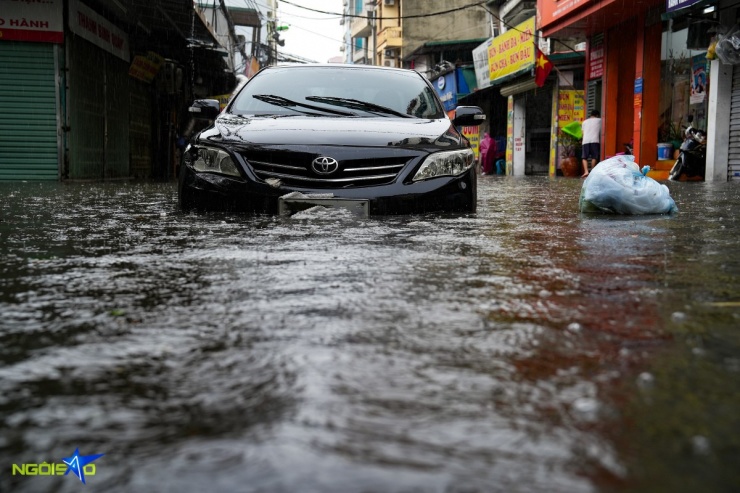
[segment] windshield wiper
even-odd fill
[[[294,108],[301,107],[321,112],[344,116],[357,116],[353,113],[328,109],[291,100],[281,96],[265,94],[256,94],[251,97],[273,105],[284,107],[290,107]],[[296,111],[307,114],[316,114],[313,113],[302,111],[296,109]]]
[[[407,118],[412,118],[412,116],[404,113],[399,112],[390,108],[380,105],[355,99],[327,96],[306,96],[306,100],[335,105],[358,110],[377,113],[386,114]]]

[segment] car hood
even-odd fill
[[[249,117],[223,113],[215,122],[214,126],[202,133],[201,138],[228,143],[247,145],[289,144],[294,145],[329,145],[385,147],[389,146],[412,147],[457,148],[468,144],[448,119],[384,118],[313,117],[299,116],[264,117]]]

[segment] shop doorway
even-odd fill
[[[549,171],[550,141],[551,129],[551,115],[553,88],[552,84],[548,84],[543,87],[525,93],[525,108],[527,127],[525,149],[525,175],[547,175]]]
[[[707,126],[708,110],[709,66],[706,57],[706,47],[703,40],[698,45],[688,19],[678,20],[671,19],[662,35],[661,72],[661,96],[659,112],[659,131],[658,140],[662,143],[672,143],[675,150],[683,139],[683,132],[689,115],[693,116],[693,126],[706,130]]]

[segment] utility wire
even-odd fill
[[[424,18],[447,14],[463,10],[474,7],[486,5],[487,1],[479,1],[474,3],[467,5],[451,9],[425,14],[415,14],[403,16],[377,17],[374,19],[379,20],[392,20],[403,19]],[[342,17],[359,18],[367,18],[367,15],[349,14],[324,11],[299,5],[288,0],[279,0],[282,2],[293,6],[299,8],[313,12]]]
[[[508,28],[517,32],[526,33],[515,26],[512,26],[486,7],[487,1],[479,1],[466,5],[451,9],[424,14],[415,14],[403,16],[385,16],[375,17],[374,20],[394,20],[405,19],[424,18],[447,14],[476,7],[482,8],[495,19]],[[284,3],[288,4],[297,8],[321,14],[348,18],[367,18],[366,15],[351,14],[326,11],[303,6],[287,0],[278,0]],[[551,38],[574,53],[584,57],[583,51],[579,51],[560,40],[556,38]],[[333,39],[312,31],[301,28],[299,28],[307,32],[325,37],[328,39]],[[536,41],[543,38],[535,33],[530,34]],[[334,40],[347,46],[353,45],[345,41]],[[260,6],[264,6],[252,0],[249,2]],[[290,14],[297,17],[301,16]]]
[[[487,1],[479,1],[471,4],[452,9],[424,14],[415,14],[403,16],[392,16],[388,17],[384,16],[373,18],[376,20],[394,20],[403,19],[424,18],[447,14],[458,11],[465,10],[469,8],[478,7],[482,8],[502,24],[506,26],[509,30],[513,30],[521,33],[525,32],[509,24],[499,17],[486,7]],[[363,15],[331,12],[315,9],[299,5],[288,0],[279,0],[282,2],[291,5],[295,7],[314,12],[329,15],[334,15],[352,18],[366,18],[367,16]],[[573,52],[583,56],[583,53],[556,38],[550,38],[559,43]],[[541,39],[542,37],[532,32],[532,37],[537,40]]]
[[[493,18],[497,20],[508,28],[508,30],[512,30],[523,34],[527,34],[523,31],[514,26],[512,26],[490,10],[484,5],[480,6],[489,13]],[[556,38],[551,37],[551,39],[556,41],[573,52],[585,57],[584,52],[579,51]],[[534,39],[538,41],[541,39],[546,39],[534,32],[530,34]]]
[[[323,34],[319,32],[296,26],[289,22],[284,22],[289,26],[317,36],[319,36],[336,42],[342,44],[348,44],[342,39],[337,39]],[[283,13],[280,17],[294,17],[304,19],[321,21],[326,20],[332,21],[341,18],[343,14],[337,14],[337,19],[329,18],[306,17],[295,14],[287,14]],[[252,0],[244,0],[246,4],[247,1],[258,7],[256,10],[261,14],[259,7],[267,9],[267,5],[256,3]],[[297,6],[300,8],[312,10],[305,7]]]

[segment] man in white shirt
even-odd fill
[[[602,122],[599,110],[592,110],[589,117],[582,122],[582,157],[583,173],[582,178],[588,177],[589,172],[589,160],[594,159],[597,163],[600,158],[600,142]]]

